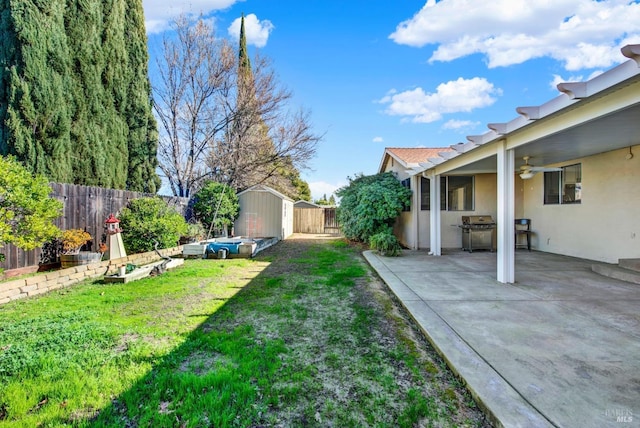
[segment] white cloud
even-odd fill
[[[570,82],[579,82],[588,81],[594,78],[603,73],[603,70],[596,70],[589,75],[586,79],[581,75],[573,75],[568,78],[565,78],[559,75],[555,74],[554,73],[553,78],[550,83],[551,89],[557,90],[557,86],[559,83]]]
[[[322,181],[318,181],[314,182],[308,182],[311,192],[313,201],[321,199],[325,194],[328,199],[333,193],[334,195],[336,190],[346,185],[346,183],[333,184]]]
[[[390,115],[409,117],[413,123],[428,123],[440,120],[443,114],[463,112],[469,112],[475,109],[490,106],[496,101],[495,96],[501,95],[501,90],[494,87],[494,85],[483,78],[476,77],[471,79],[465,79],[461,78],[438,85],[435,93],[427,93],[420,87],[400,93],[393,90],[378,102],[385,104],[389,104],[385,112]]]
[[[271,22],[267,20],[260,21],[255,14],[250,14],[245,16],[245,29],[247,41],[247,44],[252,44],[259,48],[264,47],[272,30],[275,28]],[[241,18],[238,18],[229,26],[228,31],[229,35],[236,40],[238,40],[240,32]]]
[[[385,140],[381,137],[376,137],[371,140],[375,143],[383,143],[384,141]]]
[[[635,1],[619,0],[496,0],[489,2],[469,0],[429,0],[422,9],[411,18],[399,24],[395,32],[388,36],[397,43],[413,46],[438,45],[429,61],[450,61],[475,53],[481,53],[487,57],[489,68],[518,64],[537,57],[551,57],[564,63],[565,69],[574,71],[589,68],[607,67],[625,60],[618,49],[628,43],[640,43],[640,5]]]
[[[177,17],[181,14],[197,15],[201,14],[206,15],[215,10],[223,10],[242,0],[195,0],[183,1],[149,0],[143,0],[143,6],[145,17],[145,24],[147,33],[157,33],[167,29],[171,20]]]
[[[460,131],[474,128],[481,124],[477,121],[462,120],[458,120],[452,119],[443,124],[442,128],[448,130],[455,130]]]

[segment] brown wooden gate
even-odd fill
[[[302,233],[317,234],[324,233],[324,208],[294,208],[294,233]]]
[[[336,207],[302,208],[296,207],[294,210],[294,233],[325,234],[339,234],[340,230],[337,218]]]
[[[337,211],[335,207],[325,207],[324,210],[324,232],[322,233],[329,234],[340,234],[340,228],[337,217]]]

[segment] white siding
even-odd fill
[[[294,202],[286,200],[283,200],[282,203],[283,210],[282,221],[282,228],[283,234],[281,239],[285,239],[292,235],[293,233],[294,206]]]
[[[293,233],[293,201],[284,199],[269,191],[259,187],[254,190],[250,189],[239,194],[240,213],[234,224],[235,235],[244,236],[253,238],[258,237],[276,237],[280,239],[285,239]]]

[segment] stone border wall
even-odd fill
[[[67,287],[88,279],[93,279],[116,273],[118,267],[129,263],[142,266],[161,259],[155,251],[131,255],[123,258],[110,260],[43,273],[33,276],[5,282],[0,282],[0,305],[8,302],[41,294],[54,290]],[[160,250],[162,256],[173,256],[182,254],[182,246]]]

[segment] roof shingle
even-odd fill
[[[409,164],[418,164],[422,162],[426,162],[429,158],[439,157],[438,153],[453,151],[453,149],[449,147],[443,148],[386,148],[387,152],[408,165]]]

